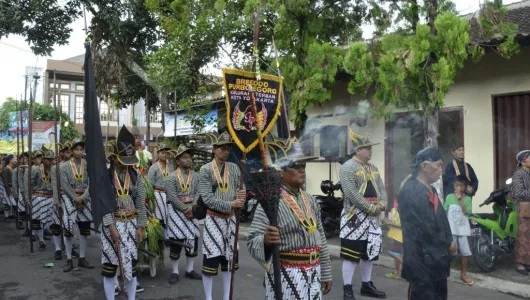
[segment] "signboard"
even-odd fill
[[[24,138],[24,145],[27,150],[27,140],[29,128],[28,119],[28,110],[20,112],[8,112],[9,123],[8,129],[0,133],[0,153],[17,154],[17,135],[18,135],[20,146],[21,147],[21,138]],[[23,123],[23,129],[20,129],[20,117],[22,117]],[[18,151],[22,152],[22,147]]]
[[[259,124],[262,136],[266,136],[273,127],[280,113],[282,89],[282,77],[265,74],[261,74],[261,80],[256,80],[256,73],[230,69],[223,69],[223,78],[226,97],[227,115],[227,124],[230,134],[242,152],[248,153],[258,145],[258,132],[255,123]],[[257,115],[255,118],[252,110],[249,86],[251,85],[253,92],[256,103]]]
[[[205,133],[217,132],[217,120],[218,118],[217,109],[214,105],[210,111],[201,117],[205,119],[205,126],[199,133],[194,127],[191,122],[186,116],[186,112],[178,112],[177,116],[176,133],[175,135],[175,113],[164,113],[164,137],[169,137],[191,135]]]
[[[44,146],[47,149],[55,151],[55,134],[57,135],[57,140],[60,141],[60,128],[59,123],[57,127],[58,132],[56,134],[54,130],[54,121],[33,121],[32,126],[32,149],[39,149]]]

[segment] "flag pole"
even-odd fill
[[[17,124],[16,125],[16,139],[17,149],[16,153],[17,157],[17,162],[18,162],[16,178],[15,179],[17,183],[15,193],[16,206],[15,210],[16,220],[16,229],[18,230],[20,229],[19,218],[19,210],[18,208],[20,199],[19,198],[20,193],[19,192],[20,188],[18,182],[19,175],[18,175],[21,169],[19,160],[20,158],[20,146],[19,133],[20,129],[18,119],[17,121],[18,110],[20,109],[19,102],[18,98],[15,102],[16,107],[15,120]]]
[[[53,81],[54,86],[53,95],[54,119],[54,130],[55,134],[54,137],[54,142],[55,146],[54,149],[56,158],[55,161],[55,167],[57,198],[58,196],[57,203],[57,211],[61,228],[60,232],[61,238],[61,244],[64,249],[64,235],[63,231],[64,228],[62,215],[61,196],[60,171],[59,167],[58,144],[58,117],[57,106],[56,83],[56,70],[53,71],[54,76]]]
[[[32,140],[32,134],[33,124],[32,120],[33,116],[33,106],[34,96],[30,89],[30,100],[28,112],[28,154],[29,158],[28,167],[28,178],[27,183],[28,197],[27,195],[28,201],[28,207],[29,209],[28,214],[31,221],[32,215],[32,179],[31,181],[32,175],[32,160],[33,154],[31,150]],[[32,253],[34,252],[33,241],[31,234],[30,236],[30,252]],[[36,79],[34,84],[36,85],[37,81]],[[35,95],[36,93],[36,86],[35,87]],[[30,220],[30,225],[32,225],[31,222]]]

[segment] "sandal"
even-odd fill
[[[401,276],[393,272],[391,273],[385,274],[385,277],[389,279],[393,279],[397,280],[401,279]]]
[[[472,278],[468,276],[463,277],[462,275],[461,279],[463,283],[464,282],[465,284],[469,286],[473,286],[474,284],[474,282]]]

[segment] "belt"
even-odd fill
[[[320,247],[310,247],[287,252],[280,252],[280,265],[284,267],[292,267],[306,269],[313,268],[320,265]]]
[[[131,211],[131,212],[124,213],[116,212],[114,214],[115,219],[118,221],[129,221],[136,218],[138,215],[139,214],[135,211]]]
[[[52,196],[53,194],[53,192],[45,191],[35,191],[33,192],[35,195],[44,196]]]
[[[211,216],[223,218],[227,219],[231,217],[231,214],[229,213],[223,213],[208,209],[207,212],[207,214]]]
[[[75,192],[76,195],[82,195],[85,193],[83,192]]]
[[[372,203],[378,203],[378,198],[376,197],[365,197],[366,200]]]
[[[155,188],[154,191],[157,192],[161,192],[165,193],[166,192],[165,189],[161,189]]]

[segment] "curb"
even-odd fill
[[[468,272],[469,275],[473,277],[474,285],[475,286],[503,293],[530,299],[530,285],[518,283],[510,281],[483,275],[483,274]],[[374,264],[383,267],[393,269],[394,267],[394,259],[387,255],[381,254],[379,256],[379,260],[373,262]],[[463,285],[460,279],[460,270],[453,269],[448,280]],[[337,258],[340,257],[340,246],[331,244],[328,244],[328,248],[330,252],[330,255]],[[248,237],[248,232],[249,228],[245,226],[240,226],[239,230],[239,234],[245,237]]]

